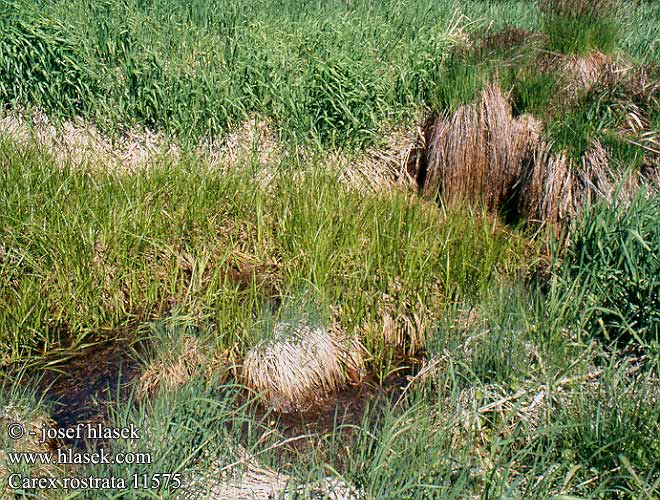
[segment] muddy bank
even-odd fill
[[[109,424],[110,411],[115,404],[131,404],[129,398],[133,381],[142,374],[142,367],[129,343],[124,340],[102,344],[82,350],[72,358],[40,373],[39,389],[44,392],[44,398],[52,407],[51,417],[59,428],[69,428],[81,423]],[[275,429],[284,436],[293,438],[306,435],[327,435],[337,432],[344,434],[353,432],[362,422],[367,412],[373,415],[398,399],[412,370],[388,379],[380,386],[375,380],[367,379],[363,383],[348,386],[301,411],[288,413],[272,412],[259,402],[253,406],[253,418],[266,428]],[[301,439],[293,442],[291,449],[297,451],[305,450],[314,445],[315,440]],[[83,442],[71,441],[64,444],[81,448],[87,445]],[[239,404],[246,402],[250,396],[246,391]]]
[[[51,417],[60,428],[72,427],[80,423],[101,423],[107,421],[110,407],[118,401],[126,401],[129,393],[129,384],[140,372],[139,365],[127,342],[110,342],[81,350],[75,357],[55,367],[43,371],[39,385],[45,396],[45,400],[52,405]],[[66,444],[79,446],[84,443],[71,442]]]

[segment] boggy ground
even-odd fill
[[[560,493],[580,494],[655,491],[658,444],[658,368],[655,277],[658,212],[657,199],[639,195],[631,205],[597,207],[571,230],[572,245],[548,263],[523,228],[511,229],[487,213],[458,206],[449,210],[397,189],[366,195],[333,176],[307,173],[296,186],[275,177],[268,189],[249,171],[199,173],[201,166],[163,165],[136,176],[61,168],[47,154],[4,143],[5,186],[24,186],[2,194],[15,215],[5,218],[3,273],[6,327],[24,310],[25,332],[58,318],[50,337],[18,339],[6,349],[7,361],[30,355],[33,367],[56,360],[38,353],[61,342],[58,358],[92,341],[112,340],[119,328],[147,341],[135,364],[114,344],[54,365],[74,376],[47,375],[41,384],[56,380],[44,399],[37,385],[4,383],[2,404],[23,421],[59,420],[61,424],[101,416],[113,426],[135,425],[149,437],[139,443],[113,442],[114,451],[138,450],[154,454],[151,466],[101,466],[48,473],[130,476],[134,472],[182,471],[190,485],[202,481],[202,489],[248,496],[249,488],[292,489],[334,476],[367,498],[454,497],[515,489],[525,498]],[[268,324],[295,319],[358,335],[365,349],[366,377],[362,383],[323,397],[327,405],[306,413],[277,414],[240,384],[241,358],[270,337]],[[127,386],[120,392],[114,380],[121,365]],[[48,193],[38,214],[32,210],[37,193]],[[110,404],[85,405],[92,396],[110,397]],[[413,357],[421,363],[411,372],[399,372]],[[187,492],[161,488],[159,495],[174,497]],[[140,491],[117,491],[125,497],[142,498]],[[98,499],[107,493],[89,490],[81,494]],[[57,398],[74,404],[64,408],[53,403]]]
[[[147,490],[10,491],[3,482],[4,496],[68,498],[556,498],[658,498],[660,482],[659,305],[660,205],[658,199],[658,9],[653,2],[640,2],[622,11],[615,1],[487,2],[324,3],[303,9],[293,3],[232,6],[219,2],[107,2],[103,9],[80,2],[15,0],[0,12],[0,128],[0,347],[2,423],[21,422],[29,429],[99,420],[116,427],[136,426],[144,437],[138,442],[112,441],[112,452],[150,452],[151,464],[78,466],[8,464],[11,450],[51,453],[59,446],[84,450],[86,443],[41,443],[0,433],[0,475],[101,477],[181,473],[182,483]]]

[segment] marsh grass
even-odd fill
[[[657,197],[645,197],[643,190],[627,205],[613,203],[609,205],[599,205],[588,210],[580,220],[562,270],[562,286],[571,301],[575,316],[579,317],[585,331],[594,336],[604,336],[607,341],[631,342],[641,348],[655,350],[660,336],[660,318],[657,313],[658,309],[660,261],[658,257],[658,221],[660,217]],[[582,291],[579,298],[571,295],[569,291],[576,282]]]
[[[154,462],[148,466],[100,466],[81,469],[77,473],[120,477],[153,472],[182,472],[187,487],[177,493],[165,487],[153,491],[154,498],[180,498],[184,493],[194,497],[217,487],[221,495],[225,477],[235,474],[251,482],[250,464],[257,462],[280,475],[261,474],[260,479],[282,492],[281,477],[286,477],[288,491],[301,497],[328,477],[336,477],[368,498],[462,498],[481,495],[495,496],[514,495],[524,498],[574,497],[585,498],[600,496],[628,498],[657,496],[660,479],[654,466],[660,455],[658,438],[658,353],[639,356],[603,342],[599,337],[576,331],[573,317],[562,312],[573,307],[558,281],[557,291],[506,283],[491,287],[489,294],[452,304],[427,338],[427,368],[412,378],[400,397],[387,403],[372,401],[359,425],[337,425],[331,432],[310,437],[312,446],[297,448],[277,431],[278,415],[255,416],[252,404],[238,397],[243,389],[199,373],[171,391],[160,391],[146,401],[118,401],[110,415],[112,424],[121,427],[134,423],[144,434],[141,442],[117,441],[115,451],[153,452]],[[127,491],[88,492],[78,492],[84,498],[115,498],[145,498],[145,492]],[[157,350],[171,350],[164,343]]]
[[[576,0],[551,0],[542,4],[541,10],[544,29],[549,37],[549,48],[560,53],[584,55],[591,51],[610,53],[617,47],[619,36],[620,25],[618,17],[620,13],[620,7],[617,0],[600,0],[596,1]]]
[[[492,23],[494,30],[538,31],[541,24],[549,34],[553,50],[567,51],[612,50],[620,30],[625,32],[624,44],[639,60],[657,61],[657,9],[653,4],[634,5],[623,29],[609,2],[553,1],[543,13],[527,2],[513,0],[491,4],[479,1],[468,4],[445,0],[428,5],[417,1],[398,2],[391,0],[374,5],[363,0],[349,5],[339,1],[310,5],[302,11],[291,1],[277,5],[219,0],[191,4],[177,0],[155,3],[111,1],[101,6],[78,0],[65,4],[52,0],[35,5],[31,0],[11,0],[0,15],[0,103],[13,108],[40,107],[54,122],[83,115],[106,132],[119,133],[128,128],[147,128],[162,131],[184,143],[196,144],[203,138],[222,136],[254,114],[269,120],[286,141],[311,143],[329,147],[360,147],[378,142],[381,129],[409,121],[421,108],[470,99],[483,76],[483,67],[467,72],[464,66],[443,63],[454,48],[466,46],[471,34]]]
[[[480,318],[465,325],[460,314],[448,326],[435,332],[434,355],[425,376],[416,378],[403,403],[371,411],[361,424],[350,447],[337,435],[328,436],[328,445],[340,458],[345,478],[367,493],[367,498],[460,498],[471,495],[512,495],[527,498],[614,496],[624,498],[657,493],[659,477],[649,460],[657,460],[658,448],[655,399],[656,395],[657,359],[649,359],[636,366],[604,353],[596,343],[579,344],[565,337],[553,344],[544,336],[543,315],[536,316],[528,300],[535,300],[528,290],[507,291],[476,307]]]
[[[649,83],[644,76],[644,70],[640,68],[619,75],[612,69],[606,69],[596,80],[591,88],[579,92],[574,104],[566,106],[548,120],[545,126],[547,135],[554,141],[554,151],[565,151],[571,159],[578,161],[597,140],[612,146],[615,154],[624,154],[624,161],[619,165],[625,168],[631,164],[625,161],[634,159],[634,139],[644,130],[654,130],[653,124],[657,111],[658,90],[656,81]],[[627,142],[630,147],[626,148],[620,142]],[[637,157],[637,163],[644,159]]]
[[[562,107],[567,75],[559,66],[581,61],[579,54],[623,48],[645,64],[657,59],[658,10],[652,3],[632,7],[625,19],[615,18],[609,1],[557,0],[538,11],[534,2],[315,2],[303,9],[295,2],[108,1],[103,3],[12,0],[0,14],[0,103],[14,111],[39,106],[54,123],[80,115],[111,134],[148,126],[183,144],[183,154],[153,158],[137,172],[106,168],[101,157],[73,163],[7,137],[0,144],[0,368],[9,375],[22,362],[45,366],[68,349],[121,336],[146,341],[143,378],[134,380],[131,397],[117,394],[107,421],[117,427],[135,424],[144,436],[139,442],[116,441],[114,451],[152,452],[153,462],[146,466],[102,465],[55,473],[129,477],[133,473],[183,473],[185,490],[71,492],[79,498],[197,498],[244,474],[249,481],[259,464],[268,491],[313,498],[311,491],[332,477],[368,498],[416,499],[447,498],[657,498],[660,492],[658,293],[658,200],[644,193],[608,204],[593,203],[595,190],[611,188],[604,152],[622,168],[649,172],[658,121],[657,77],[649,64],[620,79],[600,70],[611,58],[591,53],[602,77],[581,86]],[[282,433],[292,423],[244,396],[251,392],[238,384],[240,360],[279,339],[274,325],[301,321],[357,338],[364,346],[365,370],[375,382],[400,384],[387,399],[369,401],[360,425],[340,425],[339,409],[331,432],[290,438]],[[438,134],[437,148],[448,160],[437,164],[455,174],[456,201],[447,196],[430,201],[399,188],[367,193],[344,181],[327,152],[380,143],[380,129],[403,123],[421,110],[434,111],[440,128],[458,123],[453,134]],[[187,152],[185,145],[222,135],[247,121],[267,121],[277,140],[321,146],[319,154],[283,154],[264,166],[256,146],[227,169],[214,168]],[[572,213],[561,242],[504,225],[487,207],[506,200],[552,221],[574,208],[574,194],[585,207],[583,215]],[[529,152],[501,129],[534,134],[539,119],[557,150],[544,141],[538,152],[548,161],[522,175],[529,197],[511,201],[513,168]],[[48,420],[49,407],[26,383],[10,377],[0,389],[0,404],[37,423]],[[547,48],[561,52],[557,67],[544,68],[540,54]],[[460,197],[461,190],[486,196],[472,205]],[[587,154],[597,160],[582,172],[573,171]],[[538,260],[541,242],[550,247],[547,264]],[[472,145],[467,161],[461,148]]]
[[[54,348],[107,339],[164,316],[184,316],[214,329],[218,352],[228,348],[244,352],[264,304],[297,294],[302,289],[318,289],[322,303],[342,307],[337,321],[345,332],[374,332],[363,339],[377,369],[387,371],[380,333],[387,317],[403,352],[414,351],[420,326],[432,320],[449,300],[461,296],[478,296],[489,288],[491,282],[518,269],[534,251],[519,232],[508,230],[483,213],[458,209],[447,212],[403,192],[364,196],[344,185],[331,173],[309,172],[295,185],[285,171],[275,177],[269,189],[264,189],[248,168],[227,173],[206,169],[198,163],[155,164],[152,170],[132,175],[96,172],[57,166],[49,157],[29,148],[18,149],[6,142],[0,147],[1,162],[2,235],[0,327],[5,364],[27,355],[45,355]]]
[[[83,115],[107,131],[116,132],[134,126],[162,130],[184,142],[195,144],[203,138],[220,137],[254,113],[274,122],[283,136],[292,141],[322,144],[327,147],[374,142],[381,127],[408,118],[426,101],[436,83],[439,58],[456,42],[461,27],[455,24],[455,6],[452,1],[439,3],[428,9],[421,3],[403,4],[392,2],[375,7],[366,2],[350,7],[340,2],[300,9],[290,2],[281,7],[247,2],[239,6],[223,1],[190,4],[176,1],[162,3],[112,2],[103,7],[82,2],[65,6],[53,1],[37,7],[29,0],[14,0],[0,15],[0,103],[14,107],[40,106],[55,120]]]
[[[38,6],[24,2],[9,1],[4,5],[0,20],[0,83],[0,96],[4,103],[14,106],[27,103],[52,110],[54,115],[63,114],[75,115],[84,113],[86,104],[93,92],[95,78],[82,50],[82,40],[71,26],[57,19],[49,19],[40,15]]]
[[[546,111],[553,98],[558,86],[561,76],[553,73],[539,73],[541,74],[523,75],[518,79],[514,83],[511,97],[513,110],[514,114],[518,114],[530,113],[536,116],[542,116]]]
[[[132,481],[132,474],[180,474],[181,484],[180,493],[174,482],[156,488],[97,491],[91,490],[82,492],[83,498],[144,498],[180,498],[185,490],[192,494],[207,494],[214,480],[201,484],[202,490],[194,490],[195,479],[216,470],[219,478],[221,469],[237,461],[240,457],[242,445],[254,446],[257,436],[263,432],[260,423],[249,415],[246,404],[238,404],[239,387],[209,382],[198,377],[185,382],[175,391],[162,391],[147,401],[139,402],[130,400],[115,408],[110,418],[111,424],[121,428],[132,425],[140,431],[140,441],[120,440],[113,444],[113,453],[141,452],[151,454],[151,463],[135,465],[102,465],[87,467],[85,473],[100,477],[120,477]],[[272,442],[265,435],[261,444],[267,446]],[[236,467],[237,471],[243,470],[244,466],[240,462]]]

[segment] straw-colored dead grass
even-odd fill
[[[486,88],[477,103],[460,107],[451,115],[443,115],[435,118],[426,129],[426,149],[424,161],[425,165],[417,175],[424,195],[431,196],[439,193],[448,206],[464,200],[483,203],[488,208],[498,208],[510,197],[524,164],[538,140],[541,129],[540,122],[528,114],[514,118],[508,98],[495,84]]]
[[[164,158],[169,162],[182,159],[183,151],[172,137],[146,129],[125,131],[120,137],[112,137],[102,132],[92,123],[79,118],[55,124],[41,111],[0,111],[0,136],[24,146],[36,146],[50,154],[58,164],[91,167],[101,170],[126,174],[140,173]],[[277,166],[283,161],[296,156],[303,161],[315,159],[317,152],[305,147],[285,147],[266,120],[254,115],[232,129],[224,137],[204,139],[194,150],[195,155],[205,165],[215,170],[225,171],[243,165],[258,166],[254,176],[262,187],[267,188],[277,176]],[[328,154],[324,161],[335,167],[348,187],[365,192],[379,191],[410,183],[406,175],[406,166],[412,150],[417,146],[418,130],[410,131],[400,128],[384,132],[385,144],[362,152],[340,151]],[[289,174],[297,180],[305,174],[302,170]]]
[[[372,147],[354,156],[347,156],[343,154],[337,153],[332,162],[340,169],[340,179],[350,186],[364,192],[377,192],[400,186],[406,188],[414,186],[414,179],[410,174],[415,172],[416,152],[423,137],[421,126],[413,129],[400,128],[383,132],[384,143],[377,147]]]
[[[364,350],[357,337],[349,338],[337,330],[329,331],[319,326],[315,327],[304,324],[283,323],[275,324],[273,337],[256,344],[246,355],[242,366],[241,377],[247,386],[261,395],[264,401],[276,410],[282,412],[299,411],[330,395],[348,382],[359,382],[364,373]]]
[[[73,165],[91,165],[115,172],[133,173],[142,171],[160,159],[176,160],[182,158],[184,152],[172,137],[146,129],[127,130],[117,137],[112,137],[98,129],[94,124],[81,118],[55,123],[41,110],[23,111],[0,111],[0,137],[4,136],[22,145],[34,144],[51,154],[59,164],[67,162]],[[195,154],[213,168],[229,168],[242,162],[254,160],[265,167],[283,156],[283,150],[277,138],[266,121],[253,116],[231,129],[224,138],[203,140],[196,148]],[[267,183],[273,175],[271,171],[260,172],[260,179]]]
[[[175,156],[179,154],[179,150],[162,136],[146,129],[141,131],[134,130],[126,132],[121,139],[114,140],[92,124],[80,119],[66,121],[60,124],[53,123],[46,114],[38,110],[30,112],[5,112],[0,115],[0,136],[5,136],[22,145],[34,144],[48,152],[59,162],[69,162],[75,165],[89,164],[91,160],[96,164],[101,164],[109,170],[121,172],[133,172],[141,170],[152,160],[165,156]]]
[[[460,106],[454,113],[437,116],[428,121],[420,147],[422,160],[417,166],[415,177],[421,192],[428,197],[440,196],[446,206],[467,201],[494,210],[505,209],[530,222],[543,225],[562,226],[576,216],[583,205],[600,200],[627,200],[643,185],[649,186],[651,191],[657,191],[660,165],[660,143],[657,132],[650,129],[651,122],[645,111],[657,106],[660,84],[644,70],[632,70],[602,54],[596,53],[581,57],[566,57],[553,61],[567,77],[555,100],[566,101],[565,94],[582,94],[598,87],[597,91],[617,96],[613,106],[626,113],[621,130],[616,131],[620,139],[640,147],[646,154],[641,172],[623,173],[613,169],[607,150],[595,139],[584,154],[576,161],[566,152],[555,150],[551,141],[541,135],[542,122],[530,115],[513,116],[509,97],[494,84],[484,90],[475,104]]]
[[[572,161],[565,152],[553,153],[551,143],[541,141],[538,146],[533,159],[521,180],[519,211],[530,221],[547,224],[555,224],[567,221],[574,217],[583,205],[600,200],[611,200],[616,188],[616,182],[609,166],[606,152],[599,142],[595,142],[589,150],[582,156],[580,164]]]
[[[597,52],[593,52],[586,55],[580,56],[565,56],[558,60],[559,68],[563,74],[568,76],[568,88],[572,91],[587,91],[602,78],[604,74],[623,70],[610,56]]]
[[[180,350],[175,350],[167,353],[165,358],[155,361],[148,366],[138,379],[138,389],[136,393],[139,399],[144,399],[162,390],[170,391],[179,387],[193,378],[202,375],[208,377],[219,373],[223,370],[227,371],[227,360],[211,352],[202,345],[198,339],[192,336],[186,336],[182,341],[182,346]]]
[[[183,486],[177,493],[176,498],[182,500],[245,500],[296,499],[357,500],[364,497],[355,487],[336,477],[327,477],[318,481],[298,486],[291,486],[292,478],[288,475],[273,470],[262,465],[243,448],[239,446],[238,451],[239,460],[227,466],[212,465],[210,470],[197,473],[188,484]],[[282,445],[289,441],[299,439],[295,437],[276,444],[272,448]]]

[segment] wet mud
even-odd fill
[[[128,398],[128,386],[131,380],[139,374],[139,365],[126,342],[114,342],[83,349],[73,358],[58,366],[44,371],[40,381],[46,399],[52,406],[51,416],[59,428],[73,427],[80,423],[90,423],[94,424],[107,422],[110,406]],[[70,442],[69,445],[81,446],[82,443]]]

